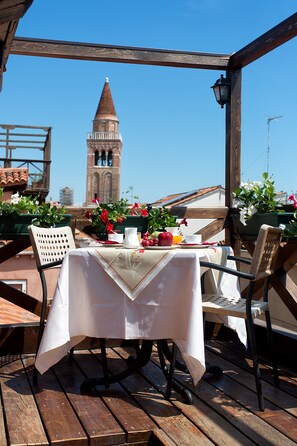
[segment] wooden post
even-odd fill
[[[236,187],[240,184],[241,170],[241,69],[235,71],[229,72],[227,74],[231,82],[231,94],[230,103],[226,105],[226,140],[225,173],[225,206],[229,208],[232,207],[232,193]],[[226,244],[235,247],[235,240],[232,236],[232,228],[228,225],[226,232]]]

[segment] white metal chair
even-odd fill
[[[29,235],[33,250],[37,268],[40,276],[42,288],[42,306],[36,352],[37,353],[43,332],[45,324],[47,305],[48,307],[48,296],[45,270],[56,267],[61,265],[66,254],[69,250],[76,248],[75,243],[71,228],[68,226],[62,227],[46,228],[30,225],[28,228]],[[37,369],[34,367],[33,380],[36,384],[37,378]]]
[[[211,268],[249,280],[248,288],[246,298],[235,298],[231,296],[212,294],[203,294],[202,298],[203,312],[206,313],[244,318],[246,322],[248,341],[252,356],[253,362],[255,379],[260,411],[264,411],[264,400],[262,392],[261,380],[257,354],[254,327],[254,319],[264,313],[265,315],[268,340],[273,368],[275,385],[279,386],[279,380],[276,360],[273,347],[272,332],[268,301],[269,280],[274,271],[278,251],[281,239],[282,229],[273,227],[266,225],[262,225],[260,229],[251,261],[243,260],[239,257],[229,256],[229,258],[246,263],[250,263],[250,269],[248,273],[239,271],[208,262],[200,261],[201,266]],[[257,280],[263,280],[263,301],[252,300],[254,285]]]

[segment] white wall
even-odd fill
[[[216,190],[194,200],[190,201],[182,206],[204,208],[225,206],[225,195],[224,191],[220,190]],[[213,219],[187,219],[188,225],[186,228],[183,224],[181,228],[183,235],[196,233],[196,232],[213,221]],[[209,241],[220,241],[225,239],[225,235],[224,231],[222,231],[216,235],[218,236],[209,239]]]

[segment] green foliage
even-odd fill
[[[289,224],[287,224],[284,230],[283,236],[282,238],[283,240],[296,239],[297,237],[297,211],[296,209],[293,215],[294,219],[290,220]]]
[[[50,203],[45,203],[39,204],[37,197],[26,196],[22,196],[17,193],[12,195],[10,202],[3,201],[3,188],[0,188],[0,215],[9,216],[16,218],[18,215],[26,213],[29,214],[38,215],[33,221],[32,219],[32,224],[42,227],[49,227],[54,226],[62,221],[67,210],[63,207],[57,207],[57,205]]]
[[[58,207],[54,204],[45,202],[38,206],[37,211],[38,217],[32,220],[32,224],[36,226],[43,227],[47,228],[52,227],[59,223],[63,221],[64,215],[66,211],[65,207]]]
[[[150,209],[148,216],[148,231],[149,233],[153,233],[156,231],[161,231],[165,230],[166,227],[176,227],[180,225],[177,223],[177,219],[175,216],[171,215],[168,209],[164,207],[160,207],[158,208],[154,208]]]
[[[274,182],[270,176],[265,172],[262,174],[263,182],[258,181],[242,182],[240,186],[233,192],[234,200],[234,207],[240,210],[241,217],[244,222],[252,217],[256,212],[265,213],[275,212],[279,210],[280,205],[276,199],[276,194]]]

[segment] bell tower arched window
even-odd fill
[[[107,162],[108,160],[108,165],[110,168],[113,164],[113,154],[111,150],[108,152],[108,157]]]
[[[94,160],[94,165],[96,166],[100,166],[101,164],[101,156],[98,150],[96,150],[94,154],[95,155]]]
[[[106,152],[107,151],[103,150],[101,156],[102,161],[101,164],[102,166],[106,166],[107,164],[106,156]]]

